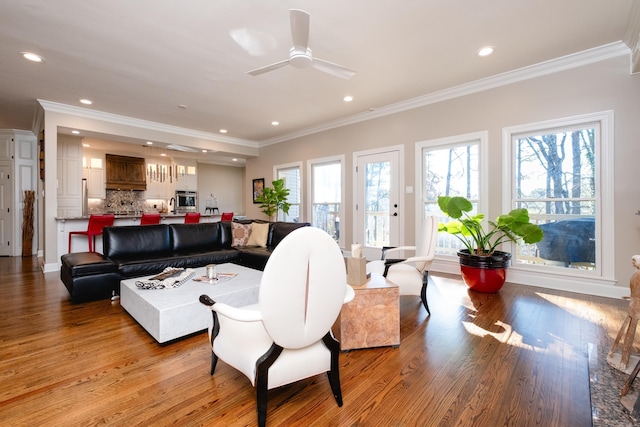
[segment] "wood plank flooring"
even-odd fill
[[[509,284],[498,294],[470,294],[457,277],[433,275],[428,293],[432,314],[429,318],[417,298],[401,297],[401,345],[397,347],[357,350],[340,354],[344,406],[338,409],[324,375],[271,391],[268,410],[268,426],[591,426],[587,349],[587,342],[610,346],[626,314],[627,302]],[[214,376],[209,375],[210,351],[205,333],[160,346],[115,302],[104,300],[73,305],[57,273],[42,274],[35,258],[0,258],[0,424],[10,426],[76,426],[103,425],[256,426],[255,394],[249,380],[221,361]]]

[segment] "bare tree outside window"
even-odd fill
[[[581,128],[547,132],[528,135],[519,135],[514,138],[515,170],[515,191],[514,200],[515,206],[529,209],[531,216],[536,219],[545,232],[545,238],[536,245],[523,246],[517,247],[517,262],[573,268],[592,269],[596,268],[596,257],[595,220],[596,216],[595,167],[595,127],[582,127]]]

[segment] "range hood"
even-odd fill
[[[111,190],[139,190],[143,191],[147,189],[146,176],[145,159],[143,158],[106,154],[106,189]]]

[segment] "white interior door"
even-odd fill
[[[0,165],[0,256],[11,256],[11,238],[13,229],[12,214],[10,210],[12,207],[12,199],[13,185],[9,175],[12,166],[8,165]]]
[[[399,246],[402,212],[404,207],[400,205],[401,184],[399,160],[401,157],[398,149],[373,153],[355,154],[356,160],[355,182],[356,194],[354,198],[356,201],[354,242],[363,245],[363,255],[369,260],[380,259],[382,246]]]

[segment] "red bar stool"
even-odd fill
[[[191,223],[199,223],[200,218],[201,214],[198,212],[187,212],[185,215],[185,219],[184,223],[186,224]]]
[[[161,215],[159,213],[157,214],[151,214],[143,213],[141,217],[141,221],[140,224],[143,225],[150,225],[159,224],[161,219]]]
[[[232,221],[234,213],[232,212],[223,212],[221,216],[221,221]]]
[[[95,236],[102,235],[104,226],[112,226],[115,218],[114,214],[107,214],[105,215],[90,215],[87,230],[85,231],[73,231],[69,232],[68,251],[71,254],[71,244],[73,235],[87,235],[89,252],[95,252]]]

